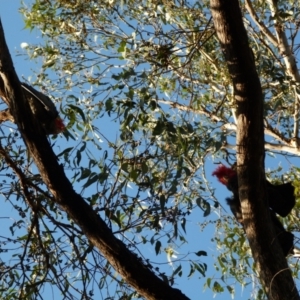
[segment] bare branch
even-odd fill
[[[285,33],[283,25],[276,16],[277,10],[277,1],[272,0],[268,0],[274,21],[279,50],[282,56],[285,63],[288,75],[292,77],[295,82],[296,83],[300,84],[300,74],[298,70],[295,57],[291,50],[291,46],[289,45],[287,37]],[[297,144],[298,140],[299,128],[299,107],[300,95],[297,90],[295,85],[294,90],[296,97],[294,107],[294,115],[293,113],[294,121],[294,128],[293,132],[294,136],[294,140]],[[295,145],[298,146],[298,144]]]
[[[263,22],[261,22],[254,9],[250,0],[245,0],[246,9],[247,9],[252,18],[255,23],[263,33],[270,41],[274,46],[277,46],[277,41],[273,34],[271,32],[265,25]]]
[[[280,143],[283,144],[278,144],[265,142],[265,148],[271,151],[282,151],[290,153],[294,155],[300,156],[300,149],[296,146],[300,141],[298,138],[296,142],[294,139],[285,138],[279,131],[275,130],[272,126],[265,122],[264,132],[265,134],[274,138]],[[205,108],[199,109],[194,109],[190,107],[174,102],[166,100],[158,100],[159,103],[169,105],[170,107],[178,109],[182,111],[189,111],[197,114],[206,116],[211,120],[215,122],[220,122],[224,123],[225,120],[217,116]],[[227,122],[221,126],[228,131],[237,131],[237,124]],[[233,148],[236,146],[231,146],[229,148]]]

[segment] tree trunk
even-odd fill
[[[249,45],[246,31],[243,24],[241,11],[238,0],[211,0],[211,9],[215,28],[223,50],[233,84],[235,101],[237,108],[237,165],[239,188],[239,195],[241,203],[244,226],[246,232],[262,285],[269,299],[287,300],[300,299],[285,258],[279,245],[272,224],[265,195],[264,152],[263,104],[263,97],[259,79],[255,68],[254,57]]]

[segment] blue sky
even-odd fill
[[[21,43],[38,43],[41,35],[35,31],[30,32],[24,29],[24,25],[22,20],[22,16],[18,13],[19,1],[15,0],[1,0],[1,8],[0,13],[5,33],[6,38],[17,73],[20,79],[23,75],[26,79],[32,75],[32,70],[39,71],[39,66],[35,62],[27,60],[25,56],[17,54],[24,51],[21,47]],[[213,262],[212,255],[217,255],[214,243],[211,242],[211,238],[214,232],[214,228],[212,226],[203,233],[199,231],[199,226],[191,226],[191,229],[187,228],[188,235],[187,240],[193,240],[193,242],[188,244],[192,251],[204,250],[208,252],[208,257],[204,257],[203,260],[208,266],[208,275],[212,277],[214,273],[220,277],[220,273],[216,273],[213,267]],[[199,279],[199,275],[195,275],[190,279],[186,279],[185,281],[181,281],[182,286],[174,286],[180,289],[191,299],[213,299],[213,294],[210,290],[206,290],[203,294],[203,285],[206,279]],[[236,299],[250,299],[251,286],[243,291],[239,287],[237,290]],[[218,184],[216,196],[224,200],[230,193],[222,186]],[[224,295],[216,295],[216,299],[225,300],[230,299],[229,293],[225,293]],[[191,221],[193,225],[197,224],[198,220],[203,220],[201,211],[199,209],[199,219],[196,218]],[[209,164],[206,166],[208,175],[212,172],[213,164]],[[3,209],[0,214],[0,217],[12,213],[11,211],[4,212]],[[52,296],[46,294],[44,300],[52,299]],[[217,181],[213,178],[209,177],[213,183]],[[270,165],[266,164],[267,168],[271,166],[271,162]],[[283,160],[283,164],[287,164],[287,162]],[[194,229],[198,227],[198,231]],[[59,298],[59,294],[55,296]],[[186,225],[189,227],[190,223]],[[213,218],[216,219],[217,215]]]
[[[10,50],[14,65],[19,77],[23,76],[28,77],[30,74],[30,69],[37,67],[34,62],[27,60],[22,56],[17,56],[16,52],[24,52],[21,47],[21,43],[24,42],[30,43],[32,41],[36,41],[38,34],[34,31],[30,33],[29,31],[24,29],[24,25],[22,17],[18,10],[20,1],[14,0],[10,1],[0,0],[1,6],[0,14],[2,22],[5,32],[6,41]]]

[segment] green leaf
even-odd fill
[[[166,198],[164,194],[162,194],[162,196],[161,194],[159,198],[160,204],[160,206],[163,213],[164,211],[166,202]]]
[[[224,291],[224,289],[216,280],[213,285],[213,286],[212,290],[217,293],[225,292]]]
[[[181,221],[181,226],[185,233],[186,233],[185,227],[186,223],[186,219],[184,218],[182,218]]]
[[[203,216],[206,217],[210,214],[211,210],[210,204],[205,200],[201,197],[199,197],[196,199],[196,203],[199,207],[204,212]]]
[[[81,108],[77,106],[70,104],[68,106],[78,113],[82,118],[84,122],[86,121],[85,116]]]
[[[174,276],[178,273],[181,272],[182,268],[182,267],[180,264],[175,270],[173,273],[173,277]],[[180,274],[179,276],[181,276]]]
[[[94,183],[98,181],[98,174],[93,173],[93,175],[91,175],[87,181],[83,186],[83,188],[86,188]]]
[[[160,121],[159,120],[154,128],[152,133],[154,136],[161,135],[165,129],[165,126],[163,122]]]
[[[116,50],[120,53],[127,51],[126,50],[126,41],[123,40],[120,44],[119,48]]]
[[[155,249],[156,255],[158,255],[160,251],[161,247],[161,243],[158,239],[158,241],[156,241],[155,245]]]
[[[207,252],[205,251],[199,251],[194,253],[198,256],[207,256]]]

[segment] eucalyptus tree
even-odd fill
[[[236,161],[237,106],[236,89],[228,61],[229,57],[223,54],[213,20],[209,1],[66,1],[38,0],[21,8],[26,28],[40,30],[43,40],[35,45],[26,45],[26,54],[32,59],[42,62],[42,72],[37,73],[33,84],[47,90],[60,107],[68,128],[60,138],[52,137],[53,147],[67,176],[82,198],[78,203],[84,200],[90,214],[96,214],[111,233],[108,237],[125,253],[115,260],[113,251],[104,251],[105,246],[97,244],[96,228],[80,219],[80,215],[71,214],[72,203],[56,201],[63,195],[54,191],[61,186],[53,186],[41,169],[37,170],[33,163],[39,156],[25,139],[30,154],[26,154],[26,146],[17,139],[18,131],[11,123],[9,130],[2,126],[2,158],[1,172],[4,176],[2,194],[19,215],[9,227],[13,237],[1,237],[1,249],[12,248],[6,255],[17,258],[2,263],[2,289],[5,296],[42,298],[43,290],[51,287],[68,298],[92,298],[101,292],[103,298],[134,299],[139,295],[156,298],[155,287],[142,286],[135,277],[144,276],[135,271],[122,271],[122,263],[128,262],[164,281],[167,286],[175,286],[187,293],[179,284],[196,272],[201,276],[200,283],[217,293],[227,291],[234,296],[236,283],[243,286],[255,283],[260,274],[252,258],[244,231],[225,212],[222,200],[217,198],[206,171],[211,169],[212,162],[226,162],[230,164]],[[268,153],[297,157],[299,153],[299,73],[297,67],[299,4],[294,2],[264,1],[241,1],[241,10],[251,52],[252,62],[260,81],[264,112],[262,118],[265,137],[265,148]],[[213,239],[218,251],[215,260],[216,271],[206,263],[204,255],[212,256],[201,242],[200,231],[198,249],[187,246],[193,242],[189,233],[199,227],[203,228],[212,224],[216,227]],[[272,180],[293,180],[297,190],[298,168],[292,167],[282,175],[279,168],[267,174]],[[289,229],[298,232],[298,207],[283,221]],[[298,279],[298,265],[292,257],[288,260],[294,279]],[[263,288],[253,288],[256,299],[263,299],[267,284],[263,281]],[[247,76],[248,62],[239,71]],[[182,297],[186,297],[175,289],[169,288]],[[150,255],[149,245],[157,257]],[[215,280],[214,271],[221,280]],[[44,168],[48,173],[51,164]],[[115,239],[123,241],[122,246]]]

